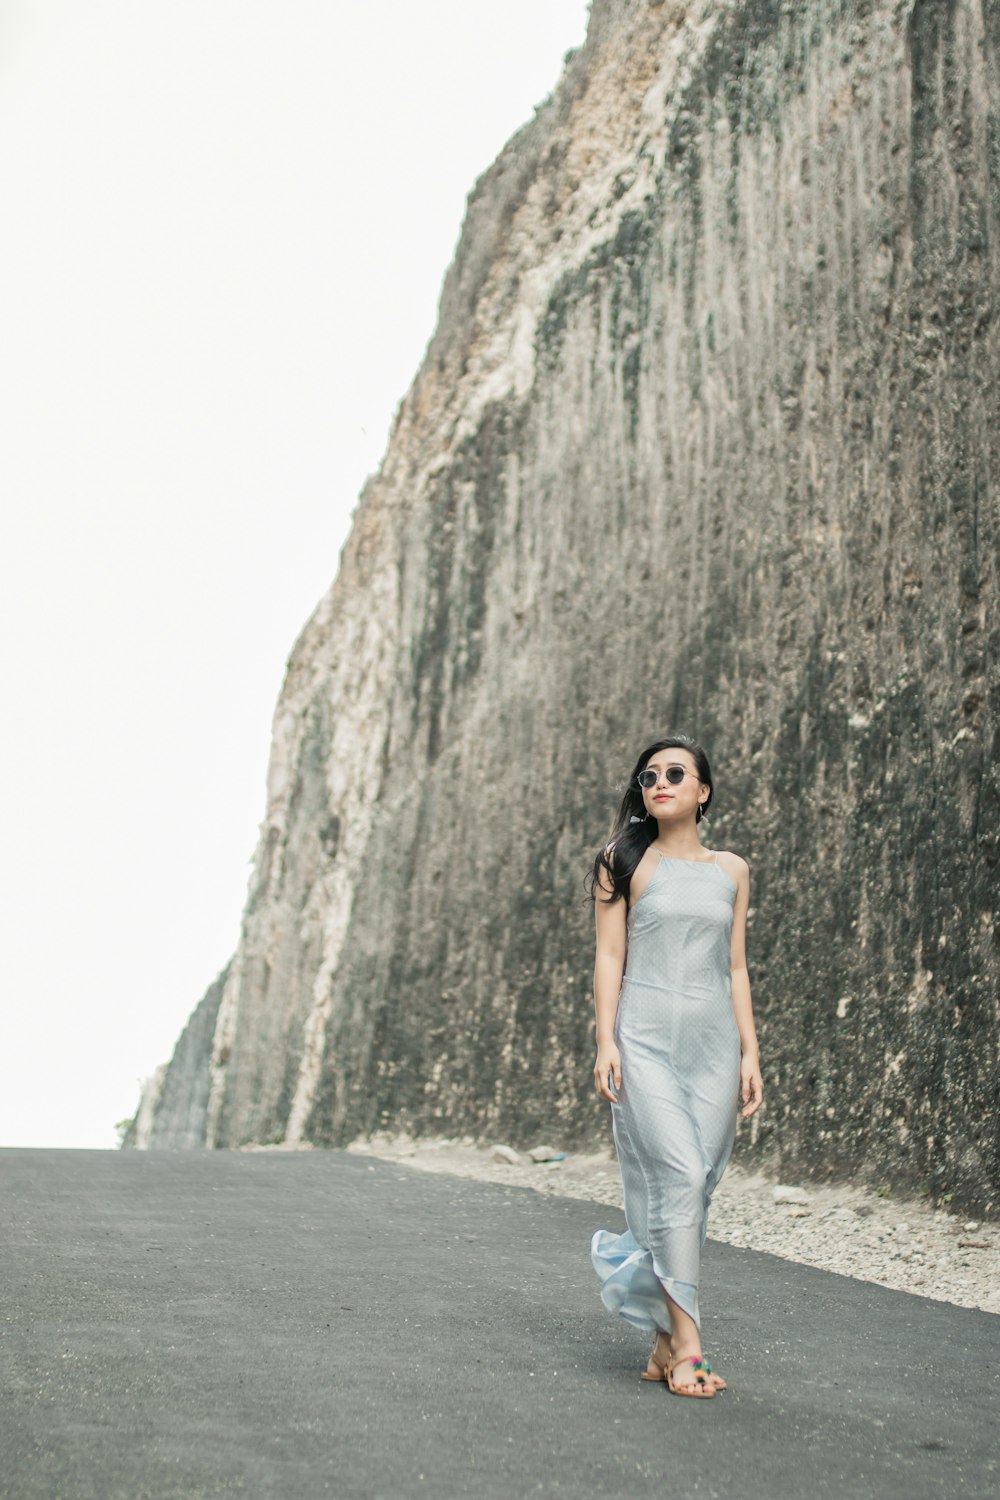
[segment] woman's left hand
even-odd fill
[[[756,1112],[762,1102],[763,1092],[762,1076],[757,1055],[749,1052],[741,1057],[741,1086],[740,1090],[743,1106],[740,1112],[741,1118],[747,1118]]]

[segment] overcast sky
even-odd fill
[[[380,464],[391,419],[432,334],[440,288],[474,181],[557,81],[565,52],[585,39],[587,0],[426,0],[0,0],[0,200],[5,205],[0,293],[0,609],[3,710],[2,1004],[0,1146],[116,1147],[115,1123],[134,1113],[142,1081],[168,1056],[194,1005],[234,950],[264,803],[272,712],[293,640],[332,579],[362,482]]]

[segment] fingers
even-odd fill
[[[595,1084],[597,1091],[601,1097],[612,1103],[618,1103],[617,1093],[612,1092],[608,1082],[609,1077],[613,1078],[615,1091],[620,1091],[621,1083],[621,1072],[620,1067],[612,1067],[607,1075],[602,1075],[595,1068]]]
[[[599,1055],[594,1068],[595,1087],[600,1097],[611,1103],[618,1103],[618,1094],[621,1088],[622,1069],[620,1056],[616,1048]]]
[[[741,1096],[743,1101],[743,1106],[740,1112],[741,1118],[748,1118],[757,1111],[763,1101],[763,1088],[761,1075],[757,1073],[749,1076],[743,1083]]]

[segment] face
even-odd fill
[[[653,753],[647,761],[644,770],[657,771],[657,784],[642,790],[645,811],[658,820],[671,823],[695,817],[698,805],[707,801],[709,788],[699,781],[693,757],[689,751],[679,747],[670,747]],[[665,773],[670,766],[679,766],[685,773],[681,782],[675,785],[666,779]]]

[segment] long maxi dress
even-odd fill
[[[740,1100],[741,1045],[731,998],[731,940],[736,884],[713,858],[699,861],[661,855],[659,865],[627,916],[627,954],[613,1034],[621,1055],[621,1083],[611,1107],[614,1139],[621,1173],[627,1230],[620,1234],[598,1229],[591,1239],[591,1260],[602,1282],[603,1303],[638,1328],[671,1330],[663,1287],[701,1329],[698,1295],[700,1264],[712,1194],[727,1165],[735,1139]]]

